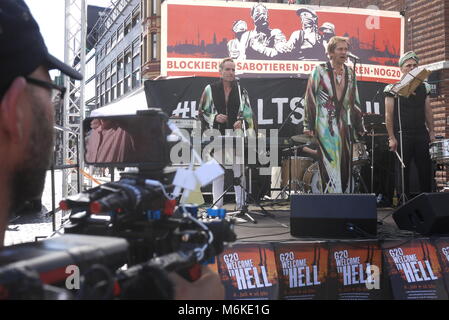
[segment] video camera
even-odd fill
[[[11,264],[0,268],[0,292],[9,292],[5,297],[23,297],[24,292],[15,290],[17,282],[23,283],[23,279],[42,279],[42,274],[60,270],[69,263],[79,266],[84,289],[74,298],[115,298],[139,297],[138,292],[147,292],[153,289],[142,290],[142,284],[161,286],[160,281],[165,271],[176,271],[192,282],[199,277],[199,264],[206,263],[222,252],[226,243],[235,241],[236,237],[233,228],[233,219],[215,219],[211,221],[204,221],[198,217],[198,208],[193,205],[178,205],[176,196],[170,192],[175,188],[169,181],[171,177],[163,170],[170,164],[167,137],[170,130],[167,116],[158,109],[142,110],[135,115],[117,116],[100,116],[84,120],[83,125],[86,163],[97,166],[120,167],[135,167],[122,173],[119,181],[106,183],[64,199],[60,204],[61,210],[71,210],[68,221],[64,226],[64,235],[58,238],[46,240],[26,247],[27,254],[47,244],[58,243],[57,248],[72,259],[64,259],[45,250],[43,258],[16,253],[16,262],[5,261],[0,252],[0,266],[6,262]],[[46,285],[62,286],[60,276],[47,281]],[[168,289],[155,298],[170,298],[172,293]],[[73,254],[84,251],[74,245],[78,240],[89,254]],[[110,256],[116,257],[118,253],[124,259],[111,263]],[[40,293],[41,298],[48,296],[48,291],[31,290]],[[100,243],[109,244],[108,251],[99,247]],[[26,269],[19,262],[27,258]],[[117,269],[124,264],[128,265],[126,270]],[[16,281],[8,280],[11,274]],[[100,275],[92,278],[91,273]],[[177,183],[178,188],[183,184]]]

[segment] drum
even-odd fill
[[[303,178],[305,186],[305,191],[309,193],[316,194],[320,194],[322,193],[321,178],[319,170],[319,166],[318,162],[314,162],[309,168],[308,167],[305,173]],[[353,183],[352,183],[354,190],[358,190],[358,187],[355,183],[354,174],[352,178]]]
[[[307,192],[315,194],[319,194],[322,193],[321,188],[321,179],[320,175],[318,162],[314,162],[310,167],[308,167],[304,175],[303,179],[305,184],[305,188]]]
[[[358,143],[353,143],[353,164],[355,165],[359,165],[364,164],[369,162],[369,154],[366,147],[365,143],[361,142],[356,142]]]
[[[429,152],[430,152],[431,159],[437,162],[438,163],[449,163],[449,139],[441,139],[443,140],[438,140],[431,143],[430,146]]]
[[[299,182],[303,181],[304,174],[308,167],[310,167],[314,161],[312,158],[304,157],[292,157],[282,161],[282,170],[281,168],[282,173],[281,184],[282,187],[286,186],[289,182],[289,166],[291,166],[291,178],[292,182]]]

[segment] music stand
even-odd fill
[[[400,147],[401,151],[401,155],[398,154],[397,150],[395,151],[396,155],[401,163],[401,194],[399,198],[400,203],[403,204],[407,201],[407,196],[405,192],[405,182],[404,171],[405,165],[403,161],[403,136],[401,114],[401,108],[400,97],[402,96],[408,98],[425,79],[431,72],[423,68],[415,68],[405,75],[401,81],[397,83],[392,87],[390,91],[396,96],[398,103],[398,116]]]

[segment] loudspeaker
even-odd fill
[[[393,218],[399,229],[414,231],[424,235],[437,234],[445,234],[449,233],[449,193],[422,193],[400,207],[393,213]]]
[[[374,194],[299,194],[291,196],[291,235],[297,237],[349,238],[356,238],[361,237],[376,238],[377,234],[377,219],[376,198]]]

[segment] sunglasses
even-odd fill
[[[61,100],[64,96],[66,91],[66,87],[60,86],[50,82],[44,81],[30,77],[25,77],[26,81],[31,84],[45,88],[51,90],[51,97],[52,101],[58,96],[59,96]]]

